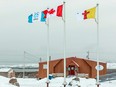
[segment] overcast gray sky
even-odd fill
[[[48,7],[53,8],[61,4],[65,1],[66,3],[66,55],[67,57],[74,56],[81,57],[85,58],[87,54],[88,49],[90,52],[90,58],[92,59],[96,59],[96,55],[97,31],[96,22],[92,19],[83,21],[77,20],[76,13],[81,10],[85,10],[94,7],[98,2],[99,4],[99,34],[99,49],[100,53],[99,54],[100,60],[105,61],[116,61],[116,38],[115,40],[116,34],[116,19],[115,21],[116,15],[116,9],[115,11],[116,6],[116,2],[115,0],[0,0],[0,61],[6,63],[15,61],[15,63],[18,62],[22,62],[23,60],[23,55],[24,51],[28,52],[38,57],[39,58],[33,58],[32,56],[26,55],[30,57],[26,59],[30,61],[30,62],[35,61],[35,62],[39,61],[40,56],[44,59],[46,58],[47,40],[47,28],[45,24],[46,23],[36,22],[30,25],[27,21],[28,15],[34,12],[40,12]],[[63,56],[63,22],[61,18],[55,17],[53,17],[49,19],[50,23],[50,54],[54,60],[55,57],[56,58],[62,58]]]

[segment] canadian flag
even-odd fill
[[[48,12],[49,15],[54,15],[60,17],[62,17],[63,13],[63,5],[59,5],[59,7],[58,5],[56,9],[54,8],[50,9]]]

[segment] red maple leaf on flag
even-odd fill
[[[55,12],[56,11],[52,8],[48,13],[50,14],[54,14]]]

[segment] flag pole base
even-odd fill
[[[49,87],[49,85],[50,81],[46,81],[47,87]]]
[[[98,87],[101,85],[99,83],[96,84],[97,86]]]
[[[63,84],[64,86],[65,87],[66,87],[67,83],[65,80]]]

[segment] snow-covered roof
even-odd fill
[[[7,72],[11,70],[11,68],[0,68],[0,72]]]

